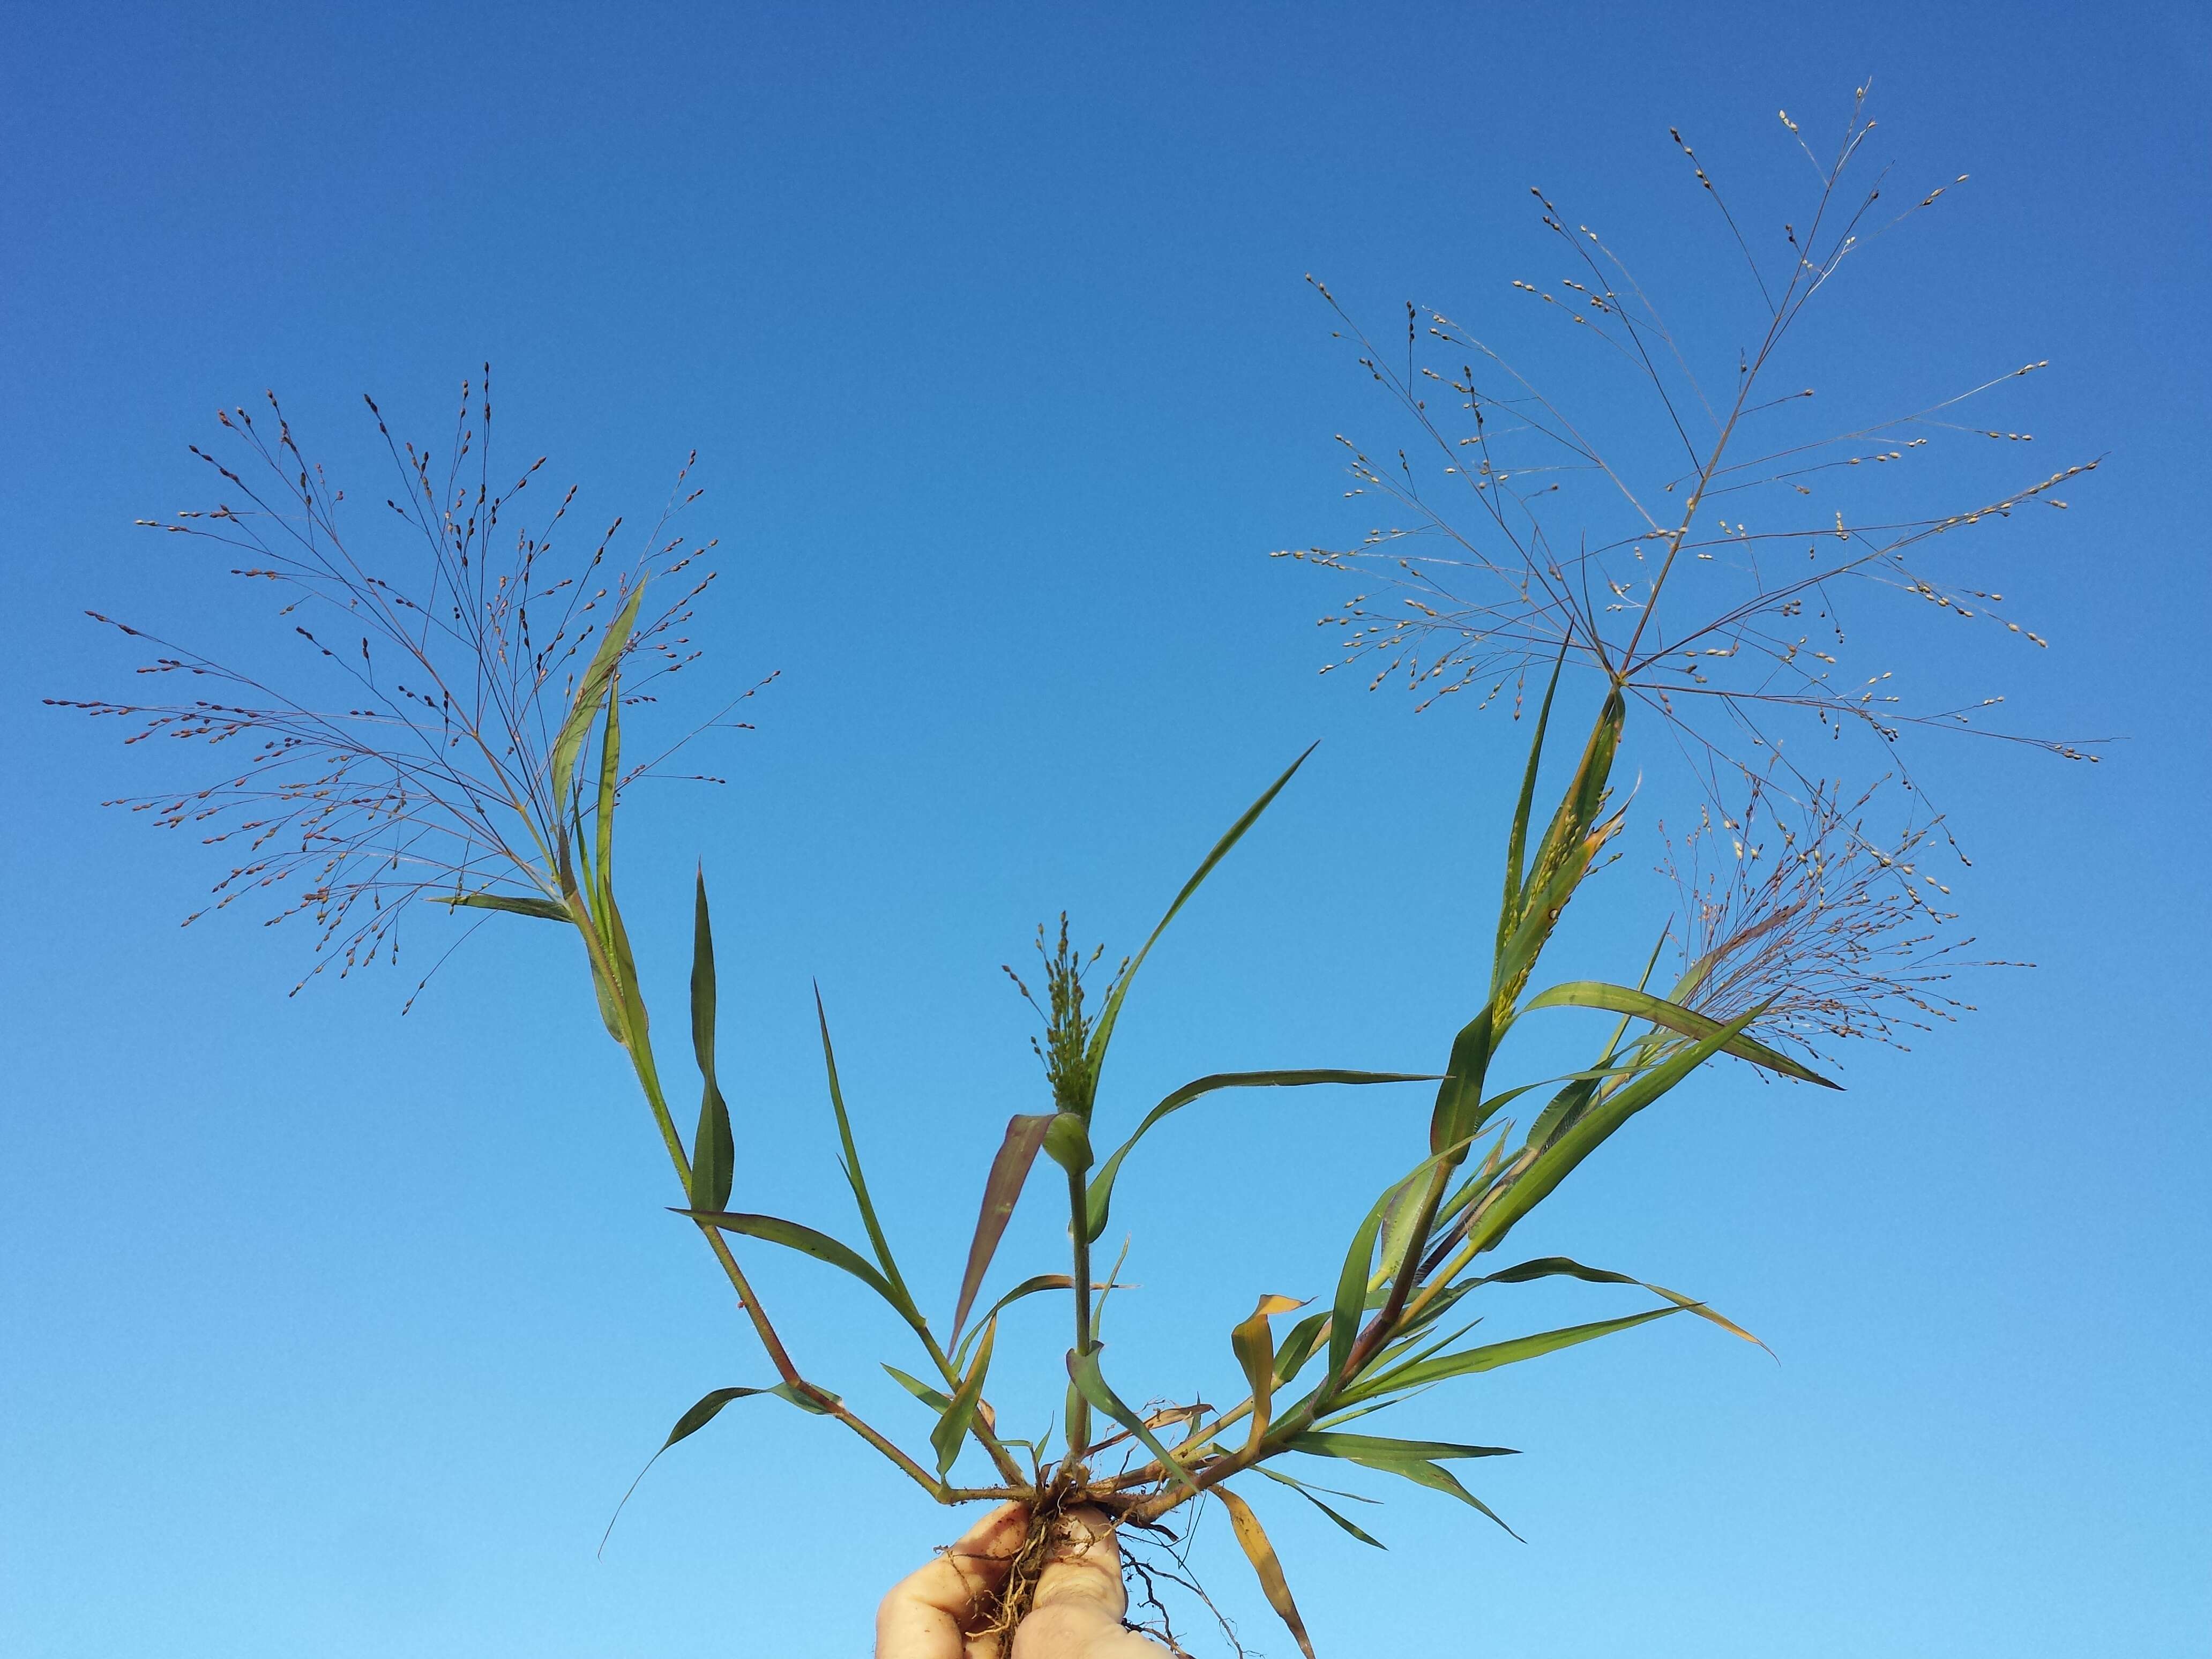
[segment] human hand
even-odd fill
[[[877,1614],[877,1659],[1003,1659],[1000,1638],[974,1634],[1024,1535],[1030,1516],[1022,1505],[1008,1503],[988,1516],[938,1558],[902,1581],[884,1598]],[[1161,1649],[1123,1627],[1127,1598],[1113,1528],[1103,1510],[1082,1508],[1067,1512],[1068,1536],[1054,1545],[1039,1579],[1032,1609],[1014,1633],[1010,1659],[1160,1659]]]

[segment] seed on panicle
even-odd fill
[[[272,392],[273,438],[240,406],[216,416],[289,499],[285,518],[218,458],[190,447],[251,502],[138,522],[144,527],[246,544],[255,555],[230,574],[292,591],[277,614],[327,605],[368,629],[343,657],[301,623],[295,635],[348,678],[353,696],[335,707],[265,684],[254,676],[173,647],[103,615],[93,619],[158,647],[140,673],[183,672],[234,689],[230,698],[164,706],[56,699],[58,705],[135,721],[126,745],[156,735],[218,744],[248,736],[257,744],[246,768],[189,795],[130,798],[116,802],[166,828],[205,823],[208,845],[241,840],[258,856],[229,871],[190,921],[252,892],[292,890],[265,925],[307,914],[315,920],[317,963],[301,985],[337,960],[342,978],[354,968],[398,959],[400,921],[418,900],[447,902],[467,886],[540,896],[558,890],[562,873],[545,860],[568,834],[567,805],[546,798],[550,742],[574,694],[578,651],[596,645],[598,625],[579,622],[599,601],[705,558],[713,541],[675,556],[684,538],[666,539],[668,520],[702,494],[684,486],[696,451],[638,558],[579,606],[574,570],[541,582],[537,570],[577,492],[570,486],[542,536],[518,531],[501,565],[490,539],[502,507],[546,465],[538,457],[504,495],[434,479],[431,451],[393,438],[373,397],[363,399],[409,489],[386,506],[422,536],[432,556],[427,582],[411,592],[356,556],[331,514],[344,495],[307,458]],[[681,629],[714,573],[706,569],[661,610],[642,616],[620,653],[623,706],[654,701],[652,682],[699,657]],[[489,441],[489,369],[481,385],[464,383],[451,458],[453,464]],[[727,717],[733,702],[653,760],[634,763],[616,780],[617,797],[712,727],[748,727]],[[568,590],[569,609],[549,639],[532,644],[531,610]],[[582,566],[586,574],[608,564],[617,517]],[[399,652],[400,676],[385,682],[379,659]],[[597,796],[572,803],[586,823],[597,814]],[[442,633],[411,619],[434,617],[451,625]]]

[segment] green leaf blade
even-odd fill
[[[1601,981],[1570,981],[1550,988],[1524,1005],[1524,1012],[1556,1007],[1582,1007],[1613,1012],[1640,1019],[1683,1036],[1702,1040],[1723,1029],[1723,1023],[1647,992]],[[1840,1085],[1793,1059],[1741,1034],[1723,1044],[1722,1051],[1787,1077],[1830,1089],[1840,1089]]]
[[[781,1246],[838,1268],[867,1285],[911,1324],[920,1328],[918,1316],[876,1267],[849,1247],[817,1230],[781,1218],[755,1213],[688,1210],[677,1211],[702,1225],[759,1238]]]
[[[957,1340],[1054,1115],[1051,1114],[1017,1115],[1009,1120],[1002,1142],[988,1172],[952,1323],[952,1334]]]
[[[1254,1569],[1271,1606],[1295,1638],[1304,1659],[1316,1659],[1315,1650],[1274,1548],[1254,1512],[1241,1497],[1223,1486],[1214,1488],[1214,1494],[1229,1511],[1235,1536]]]
[[[571,921],[574,919],[565,905],[546,899],[479,891],[451,895],[444,900],[450,906],[486,908],[561,921]]]
[[[899,1271],[866,1185],[842,1091],[818,983],[814,992],[829,1092],[840,1138],[842,1166],[884,1279],[902,1316],[919,1332],[925,1323]]]
[[[932,1443],[938,1455],[937,1472],[941,1480],[949,1474],[974,1423],[981,1398],[981,1393],[991,1361],[995,1337],[995,1320],[987,1322],[974,1359],[932,1435]]]
[[[1085,1354],[1069,1350],[1066,1359],[1071,1382],[1082,1398],[1129,1431],[1164,1468],[1195,1494],[1199,1491],[1185,1467],[1145,1423],[1141,1416],[1122,1401],[1104,1380],[1098,1360],[1098,1346]],[[1070,1456],[1078,1455],[1080,1449],[1071,1448]]]
[[[1150,951],[1182,907],[1285,787],[1318,744],[1310,745],[1246,811],[1221,837],[1181,890],[1146,942],[1113,985],[1091,1036],[1087,1053],[1093,1082],[1100,1072],[1121,1007],[1135,976]]]
[[[1438,1080],[1432,1075],[1334,1069],[1310,1068],[1210,1074],[1185,1085],[1162,1100],[1144,1117],[1136,1131],[1100,1166],[1088,1189],[1086,1202],[1090,1240],[1095,1243],[1108,1225],[1113,1190],[1122,1163],[1144,1136],[1164,1118],[1212,1092],[1235,1088],[1299,1087],[1328,1084],[1358,1085]]]
[[[1361,1380],[1340,1396],[1346,1405],[1465,1375],[1477,1374],[1547,1354],[1667,1317],[1684,1310],[1673,1305],[1617,1318],[1539,1333],[1469,1350],[1416,1361]]]
[[[708,898],[702,870],[696,879],[694,951],[690,981],[691,1026],[695,1054],[703,1082],[699,1119],[693,1142],[690,1196],[693,1208],[720,1212],[727,1208],[733,1181],[734,1145],[728,1110],[716,1076],[716,973]]]
[[[641,580],[605,631],[581,681],[552,747],[550,757],[550,805],[556,821],[566,817],[566,805],[578,755],[605,699],[634,629],[645,585]]]

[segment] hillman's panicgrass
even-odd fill
[[[1762,295],[1757,339],[1710,398],[1631,277],[1595,234],[1542,208],[1582,274],[1533,295],[1626,360],[1681,458],[1674,477],[1635,482],[1472,335],[1431,313],[1425,331],[1453,366],[1420,365],[1421,313],[1409,307],[1405,369],[1369,345],[1364,365],[1399,402],[1478,530],[1455,529],[1405,453],[1386,465],[1354,449],[1355,488],[1388,495],[1412,517],[1349,550],[1297,555],[1339,572],[1377,568],[1394,604],[1364,595],[1339,612],[1347,653],[1436,697],[1541,684],[1516,808],[1501,839],[1487,989],[1457,1030],[1402,1073],[1309,1068],[1203,1074],[1139,1113],[1104,1087],[1109,1050],[1143,967],[1169,926],[1307,763],[1292,760],[1207,851],[1142,945],[1101,980],[1103,957],[1039,929],[1042,995],[1007,969],[1041,1017],[1042,1098],[1004,1126],[952,1306],[933,1316],[912,1290],[875,1209],[817,995],[824,1077],[861,1241],[777,1215],[732,1209],[737,1154],[718,1072],[716,963],[705,876],[696,883],[689,1023],[700,1103],[687,1137],[665,1085],[615,883],[615,828],[626,789],[676,752],[632,758],[623,726],[655,682],[696,657],[685,633],[711,551],[655,529],[631,559],[556,549],[567,499],[537,535],[503,526],[538,465],[502,494],[490,482],[488,397],[466,391],[450,463],[393,445],[402,491],[387,504],[428,554],[406,577],[359,555],[331,489],[277,413],[224,416],[253,477],[213,459],[231,499],[157,526],[243,551],[238,575],[273,584],[335,697],[298,697],[161,642],[146,673],[202,679],[210,694],[186,702],[70,704],[246,755],[215,785],[132,805],[244,853],[218,886],[217,908],[260,892],[319,926],[318,963],[350,967],[397,951],[400,918],[419,902],[550,923],[580,944],[606,1032],[627,1053],[677,1181],[678,1206],[725,1273],[773,1376],[708,1391],[673,1425],[665,1451],[738,1401],[761,1395],[842,1423],[939,1503],[1017,1499],[1033,1517],[991,1626],[1001,1637],[1021,1620],[1063,1514],[1092,1504],[1141,1535],[1175,1541],[1178,1510],[1216,1500],[1301,1650],[1313,1651],[1277,1554],[1249,1500],[1250,1477],[1296,1492],[1358,1541],[1376,1543],[1311,1472],[1332,1463],[1408,1480],[1499,1521],[1456,1472],[1509,1448],[1385,1436],[1361,1420],[1427,1389],[1683,1314],[1756,1340],[1699,1298],[1557,1255],[1491,1266],[1521,1223],[1614,1133],[1721,1055],[1818,1089],[1825,1047],[1951,1014],[1940,887],[1919,864],[1934,822],[1869,829],[1869,794],[1787,748],[1786,720],[1873,734],[1885,757],[1915,724],[1960,725],[1975,711],[1907,708],[1882,675],[1842,678],[1833,595],[1845,580],[1875,581],[1972,620],[1994,616],[1997,596],[1943,582],[1909,559],[2052,494],[2073,465],[1969,511],[1870,524],[1804,514],[1827,469],[1917,460],[1957,400],[1881,427],[1737,455],[1755,418],[1809,396],[1760,390],[1796,318],[1859,246],[1879,191],[1846,204],[1840,181],[1871,125],[1856,106],[1808,212],[1783,232],[1785,270],[1767,271],[1692,155]],[[1224,1340],[1241,1398],[1161,1405],[1110,1361],[1102,1328],[1114,1279],[1093,1261],[1122,1179],[1150,1180],[1148,1136],[1179,1110],[1215,1093],[1327,1086],[1429,1088],[1429,1129],[1351,1234],[1336,1279],[1296,1298],[1267,1285]],[[1547,945],[1625,826],[1614,777],[1632,709],[1685,744],[1711,800],[1668,860],[1681,896],[1676,972],[1654,981],[1665,945],[1621,981],[1539,981]],[[762,1246],[803,1253],[866,1285],[910,1340],[915,1358],[883,1368],[931,1414],[926,1448],[875,1426],[806,1371],[740,1264]],[[1067,1389],[1054,1425],[1031,1440],[1007,1433],[987,1393],[1007,1309],[1036,1296],[1068,1297]],[[1643,1291],[1649,1305],[1560,1328],[1470,1343],[1471,1309],[1514,1285],[1559,1277]],[[1066,1269],[996,1274],[999,1244],[1041,1156],[1061,1171],[1071,1237]],[[1499,1063],[1516,1028],[1559,1008],[1613,1015],[1609,1037],[1566,1075],[1515,1079]],[[1570,669],[1596,677],[1598,708],[1565,777],[1545,780],[1550,720]],[[1604,497],[1568,532],[1554,527],[1571,484]],[[1430,396],[1463,410],[1469,429],[1448,432]],[[1180,1564],[1132,1559],[1146,1585]]]

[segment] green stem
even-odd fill
[[[872,1445],[941,1502],[950,1502],[950,1487],[831,1395],[805,1380],[761,1305],[728,1243],[719,1230],[702,1224],[699,1229],[724,1272],[781,1381],[810,1399]],[[606,983],[613,988],[623,1031],[620,1039],[652,1109],[689,1208],[690,1205],[690,1164],[667,1108],[652,1056],[649,1039],[632,1010],[643,1011],[641,994],[613,972],[613,965],[586,913],[578,922],[595,969],[606,974]],[[571,908],[582,910],[580,895],[570,895]]]
[[[1076,1353],[1086,1357],[1092,1350],[1091,1258],[1086,1187],[1082,1172],[1071,1169],[1068,1172],[1073,1264],[1073,1295]],[[1080,1392],[1071,1389],[1067,1406],[1067,1456],[1077,1460],[1090,1443],[1090,1406]]]

